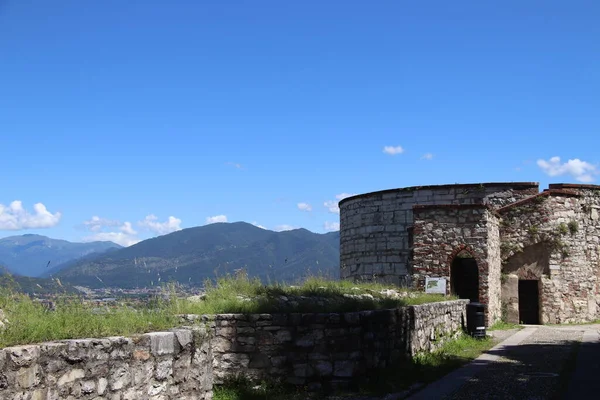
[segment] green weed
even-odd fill
[[[318,312],[345,312],[395,308],[403,306],[448,300],[455,298],[416,292],[401,298],[388,298],[379,291],[391,286],[367,282],[334,281],[318,276],[312,276],[295,286],[280,284],[266,285],[242,272],[222,277],[214,283],[206,283],[204,301],[194,302],[178,297],[175,284],[165,286],[163,295],[152,298],[146,305],[133,307],[123,303],[111,308],[107,307],[99,308],[87,303],[81,298],[62,294],[56,302],[55,310],[51,311],[28,296],[9,289],[0,290],[0,308],[4,311],[9,322],[5,331],[0,334],[0,347],[53,340],[135,334],[168,329],[177,326],[179,322],[178,315],[185,314],[257,313]],[[359,294],[367,295],[362,297],[350,296]]]
[[[154,331],[170,328],[176,326],[177,319],[173,309],[166,303],[156,308],[135,309],[127,307],[105,308],[97,308],[84,304],[81,299],[73,298],[65,298],[56,302],[56,309],[52,311],[48,310],[41,304],[33,300],[26,295],[7,291],[0,293],[0,306],[9,321],[6,328],[0,335],[0,347],[62,339],[124,335]]]
[[[397,298],[388,297],[381,293],[382,290],[394,286],[370,282],[355,282],[343,280],[336,281],[317,276],[310,276],[297,285],[277,284],[263,285],[259,279],[249,277],[242,271],[234,275],[230,275],[217,279],[216,284],[207,282],[205,286],[205,300],[197,303],[185,303],[185,313],[192,314],[247,313],[322,312],[348,312],[366,310],[387,309],[453,299],[456,297],[447,297],[436,294],[427,294],[423,292],[409,292],[405,297]],[[407,291],[396,288],[400,292]]]

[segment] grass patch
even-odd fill
[[[445,343],[443,347],[431,353],[422,353],[412,359],[401,362],[384,369],[373,370],[361,381],[356,383],[360,390],[358,394],[368,396],[379,396],[403,391],[418,383],[427,384],[440,378],[459,367],[471,361],[495,345],[495,341],[489,338],[483,339],[475,339],[467,335],[463,335],[456,339]],[[325,396],[321,393],[313,393],[284,386],[265,383],[258,384],[243,380],[233,380],[214,388],[214,400],[269,400],[300,399],[319,399]],[[350,392],[344,395],[352,396]],[[338,394],[341,399],[344,394]]]
[[[396,287],[397,293],[403,293],[403,297],[393,298],[380,292],[393,286],[374,283],[356,283],[348,281],[335,281],[317,276],[310,277],[296,286],[287,286],[283,284],[264,285],[257,279],[250,278],[243,272],[219,278],[214,285],[207,282],[205,299],[197,303],[178,296],[175,284],[167,286],[162,296],[153,298],[145,305],[128,306],[125,302],[115,307],[98,309],[84,302],[82,298],[66,294],[59,295],[54,312],[49,310],[26,295],[13,290],[5,289],[0,292],[0,308],[4,311],[9,322],[5,331],[0,334],[0,347],[41,342],[53,340],[128,335],[168,329],[177,326],[179,321],[178,315],[188,314],[319,312],[344,312],[395,308],[408,305],[434,302],[452,299],[441,295],[433,295],[420,292],[406,292]]]
[[[307,395],[294,388],[283,385],[269,383],[264,381],[259,384],[251,382],[249,380],[241,378],[233,378],[228,380],[225,384],[213,387],[213,400],[253,400],[302,399],[306,399]]]
[[[0,335],[0,348],[20,344],[27,344],[53,340],[135,334],[171,328],[177,325],[177,320],[175,310],[169,302],[149,304],[146,308],[136,309],[125,307],[117,307],[113,309],[97,309],[83,303],[79,298],[65,298],[57,301],[56,311],[49,311],[41,304],[24,294],[5,291],[0,294],[0,307],[5,313],[8,323],[6,328]]]
[[[365,282],[358,283],[344,280],[336,281],[317,276],[309,277],[298,285],[275,284],[265,285],[257,278],[250,278],[243,272],[217,279],[216,284],[207,283],[204,301],[194,303],[186,302],[179,307],[189,314],[251,313],[322,312],[347,312],[367,310],[386,309],[455,299],[455,297],[412,291],[397,288],[395,289],[404,296],[395,298],[381,292],[387,289],[393,289],[393,285]]]
[[[450,372],[473,360],[496,344],[492,338],[476,339],[463,333],[459,338],[447,342],[439,349],[430,353],[421,353],[411,359],[380,371],[373,375],[372,384],[367,386],[369,394],[378,395],[403,391],[418,383],[427,384],[439,379]]]

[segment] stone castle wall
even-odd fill
[[[487,250],[488,277],[487,310],[487,324],[491,325],[502,318],[501,288],[501,271],[502,267],[501,260],[501,249],[500,226],[500,221],[496,214],[493,215],[489,214],[486,222],[487,228],[488,245]]]
[[[600,187],[587,187],[579,185],[551,185],[550,190],[535,197],[498,210],[502,219],[500,224],[503,282],[503,305],[508,318],[512,322],[518,322],[518,279],[539,280],[540,316],[540,323],[568,323],[594,321],[600,317]]]
[[[489,326],[499,319],[501,315],[500,292],[500,260],[499,256],[500,242],[498,228],[498,219],[489,205],[474,205],[414,206],[414,231],[413,280],[419,289],[423,289],[426,276],[447,278],[447,293],[450,294],[451,274],[451,266],[454,259],[460,252],[466,252],[476,260],[479,273],[479,301],[487,305],[486,315]]]
[[[215,335],[213,343],[215,378],[217,382],[228,376],[239,374],[255,379],[275,378],[291,384],[326,389],[349,387],[370,370],[385,367],[398,360],[412,356],[419,352],[429,352],[441,345],[445,340],[456,335],[460,331],[465,318],[465,300],[459,300],[404,307],[396,309],[344,313],[303,314],[219,315],[207,321],[214,330]]]
[[[98,339],[81,339],[5,348],[0,351],[0,398],[18,400],[64,400],[87,399],[102,400],[177,399],[202,400],[212,398],[212,353],[207,334],[198,329],[187,328],[166,332],[149,333],[131,338],[113,337]]]
[[[466,204],[487,204],[495,208],[506,205],[539,193],[538,183],[485,183],[480,184],[424,186],[390,190],[364,194],[345,199],[340,202],[340,274],[342,279],[377,280],[402,285],[409,285],[411,248],[409,228],[413,226],[413,205]]]
[[[349,387],[369,369],[387,366],[394,361],[424,351],[431,351],[460,331],[465,322],[466,299],[399,308],[401,309],[329,314],[272,314],[248,315],[228,314],[212,316],[183,316],[184,320],[193,326],[135,336],[131,338],[119,337],[68,340],[0,349],[0,398],[19,400],[136,400],[140,399],[159,400],[200,400],[212,398],[212,386],[230,376],[283,380],[289,383],[314,388]]]

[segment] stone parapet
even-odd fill
[[[213,332],[212,350],[214,355],[214,381],[218,383],[231,376],[240,375],[256,380],[273,379],[296,385],[325,390],[341,387],[349,388],[369,370],[385,367],[398,360],[413,357],[416,353],[433,351],[448,339],[456,336],[461,330],[465,322],[466,299],[383,310],[342,313],[304,313],[247,315],[237,314],[218,315],[200,318]],[[184,320],[199,320],[198,316],[186,316]]]
[[[187,315],[181,317],[189,326],[162,332],[155,332],[129,337],[111,337],[96,339],[73,339],[0,349],[0,398],[26,400],[114,400],[169,400],[211,400],[213,384],[223,382],[226,378],[243,376],[252,379],[276,380],[313,389],[350,387],[369,370],[388,366],[395,361],[438,348],[444,341],[457,335],[465,323],[465,299],[383,310],[341,313],[267,314],[222,314],[211,316]]]
[[[146,399],[187,399],[203,400],[212,398],[212,352],[207,335],[196,328],[182,328],[167,332],[154,332],[129,338],[123,337],[110,337],[98,339],[78,339],[4,348],[0,350],[0,399],[41,400],[86,399],[102,400],[107,399],[133,400]]]

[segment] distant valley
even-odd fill
[[[6,268],[13,274],[32,277],[38,277],[44,274],[48,269],[78,258],[95,254],[100,254],[108,250],[121,248],[122,247],[112,242],[101,242],[75,243],[63,240],[49,238],[45,236],[29,234],[6,237],[0,239],[0,265]]]
[[[262,229],[244,222],[219,223],[186,229],[143,241],[126,249],[109,242],[96,242],[93,247],[79,247],[81,253],[73,257],[73,249],[80,245],[92,245],[92,243],[69,243],[75,247],[63,245],[62,249],[69,249],[64,254],[54,253],[54,258],[65,260],[61,263],[53,263],[46,269],[47,262],[52,259],[46,251],[42,251],[44,241],[42,236],[30,235],[0,239],[0,243],[9,239],[18,244],[21,254],[27,254],[28,242],[31,254],[38,254],[37,260],[30,256],[25,258],[27,268],[16,268],[17,263],[6,263],[0,251],[0,260],[14,273],[24,274],[33,272],[37,276],[58,278],[65,284],[85,286],[93,288],[107,287],[138,288],[157,286],[170,281],[199,286],[207,279],[211,279],[242,269],[266,282],[283,281],[292,282],[303,277],[308,273],[319,273],[335,278],[339,278],[339,232],[319,234],[303,229],[279,232]],[[21,237],[29,240],[20,241],[13,239]]]

